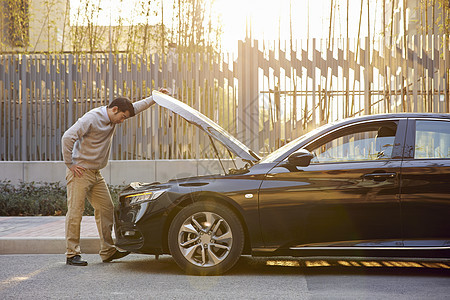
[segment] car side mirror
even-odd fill
[[[312,153],[305,149],[301,149],[291,154],[288,158],[288,162],[293,165],[301,167],[306,167],[310,165],[310,162],[313,157]]]

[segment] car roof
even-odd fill
[[[355,117],[351,117],[331,123],[332,127],[337,126],[341,126],[345,124],[361,121],[380,120],[386,119],[409,118],[431,118],[446,119],[450,119],[450,114],[438,113],[387,113],[385,114],[381,114],[367,115]]]

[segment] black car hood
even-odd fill
[[[245,161],[249,161],[256,162],[260,160],[260,157],[254,152],[226,131],[220,126],[206,116],[182,102],[172,97],[157,91],[153,91],[152,95],[155,102],[159,105],[168,109],[174,113],[180,116],[190,123],[196,125],[213,138],[221,142],[226,148]]]

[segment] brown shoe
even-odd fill
[[[72,257],[66,259],[66,263],[67,265],[82,266],[86,266],[88,265],[87,261],[82,260],[80,255],[76,255]]]
[[[106,263],[107,262],[111,262],[113,260],[119,259],[128,255],[129,254],[131,253],[128,251],[123,252],[116,250],[113,255],[112,255],[108,258],[102,261]]]

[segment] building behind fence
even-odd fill
[[[208,56],[202,54],[178,56],[104,55],[0,55],[0,161],[61,161],[60,137],[79,117],[92,108],[107,104],[116,96],[126,96],[134,101],[150,96],[152,90],[162,87],[169,88],[175,97],[203,113],[261,155],[270,153],[283,144],[322,124],[343,118],[366,114],[398,112],[431,112],[448,113],[450,109],[449,92],[450,45],[448,36],[408,36],[391,47],[383,40],[375,42],[368,39],[304,40],[298,42],[295,47],[286,47],[279,43],[263,43],[249,39],[239,42],[239,52],[236,59],[228,55]],[[155,106],[117,127],[111,154],[112,160],[145,159],[187,159],[214,158],[209,138],[197,128],[164,109]]]

